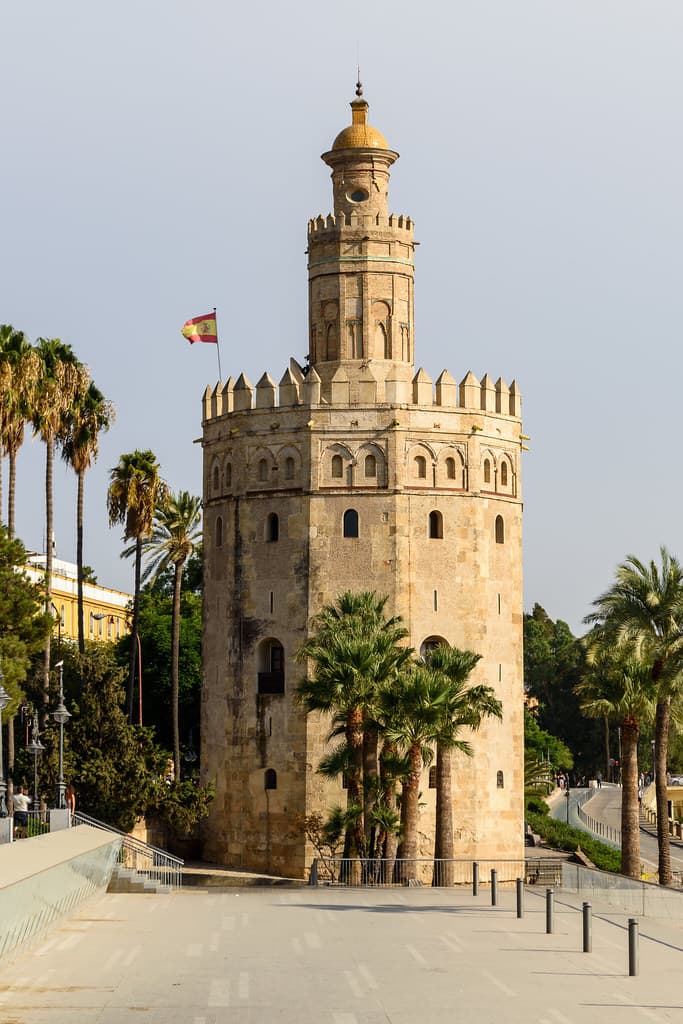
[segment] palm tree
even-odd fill
[[[86,471],[97,457],[100,432],[108,430],[116,415],[113,406],[91,380],[87,387],[76,395],[62,427],[62,456],[73,468],[77,476],[77,595],[78,641],[79,652],[83,655],[85,648],[83,589],[83,526],[84,480]]]
[[[667,758],[672,698],[680,683],[683,660],[683,571],[679,562],[663,546],[660,550],[661,568],[652,561],[647,565],[631,554],[618,568],[614,584],[592,603],[596,609],[585,621],[598,624],[604,648],[612,644],[622,648],[633,658],[648,666],[656,692],[655,743],[655,773],[660,885],[671,885],[672,875],[668,825],[667,780]]]
[[[31,418],[32,400],[39,375],[39,359],[36,351],[30,344],[22,331],[15,330],[11,325],[0,325],[0,393],[2,397],[0,408],[0,441],[3,452],[9,456],[8,507],[7,526],[10,539],[14,536],[15,512],[16,458],[24,438],[25,423]],[[0,477],[0,508],[2,503]]]
[[[107,495],[107,502],[110,526],[119,523],[124,524],[124,540],[135,540],[135,579],[129,669],[127,688],[127,720],[132,724],[133,710],[133,696],[138,630],[142,551],[143,541],[151,535],[155,510],[167,493],[167,489],[159,474],[159,465],[152,450],[137,451],[121,455],[118,465],[110,470],[110,483]]]
[[[467,680],[482,657],[476,653],[442,645],[427,653],[426,660],[428,667],[441,679],[446,691],[446,699],[443,710],[443,717],[437,737],[436,776],[436,819],[434,860],[451,860],[454,856],[453,806],[452,787],[452,750],[458,750],[470,757],[472,753],[471,745],[460,737],[464,728],[474,731],[478,730],[483,719],[487,717],[502,718],[502,705],[491,687],[484,685],[467,686]],[[450,877],[450,870],[443,864],[446,874]],[[446,878],[438,884],[451,884]]]
[[[581,710],[587,717],[617,720],[621,727],[621,763],[622,767],[621,830],[622,873],[634,879],[640,879],[640,847],[638,742],[642,724],[653,721],[655,706],[656,688],[652,678],[652,667],[646,662],[623,654],[620,658],[610,641],[605,648],[599,632],[595,631],[589,639],[588,658],[589,666],[588,673],[575,689],[581,700]]]
[[[363,790],[364,763],[371,779],[373,773],[372,758],[364,747],[365,726],[376,701],[380,685],[394,676],[411,656],[411,650],[400,645],[407,633],[397,618],[384,618],[386,599],[369,592],[357,594],[347,592],[339,597],[334,605],[325,606],[316,620],[316,631],[302,646],[297,655],[298,660],[313,662],[313,676],[302,681],[297,689],[298,698],[308,712],[319,711],[340,717],[348,750],[347,799],[349,808],[355,805],[361,809],[361,815],[348,835],[345,856],[364,855],[367,849],[371,815],[374,800],[369,782],[367,802]],[[376,733],[374,733],[376,773]]]
[[[172,565],[173,571],[172,627],[172,657],[171,670],[172,692],[172,723],[175,779],[180,780],[179,688],[179,658],[182,574],[184,565],[195,550],[201,537],[201,499],[190,495],[187,490],[168,495],[156,508],[151,536],[143,540],[143,552],[151,558],[142,579],[151,578],[153,582]],[[124,554],[132,553],[129,548]]]
[[[46,447],[46,473],[45,477],[46,519],[45,609],[50,611],[53,558],[53,472],[55,443],[62,429],[65,418],[76,394],[85,388],[89,377],[88,369],[80,363],[70,347],[59,339],[41,339],[37,343],[36,353],[39,361],[39,373],[33,398],[31,418],[35,434],[39,434]],[[51,638],[49,634],[46,640],[43,673],[43,718],[46,718],[49,698]]]
[[[406,861],[403,877],[409,880],[416,878],[419,787],[423,766],[428,766],[432,758],[431,745],[436,741],[442,727],[448,698],[448,689],[442,676],[424,665],[416,664],[407,669],[393,685],[385,688],[392,709],[383,734],[408,756],[408,770],[402,784],[401,811],[402,837],[398,856]]]

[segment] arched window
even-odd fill
[[[371,454],[368,454],[365,459],[365,474],[366,478],[375,478],[377,475],[377,462],[375,456]]]
[[[452,457],[446,458],[446,474],[448,479],[455,480],[456,476],[456,465],[455,461]]]
[[[279,540],[279,519],[278,515],[274,513],[270,513],[267,517],[266,522],[266,542],[275,542]]]
[[[258,694],[281,694],[285,692],[284,649],[278,640],[270,638],[261,642],[257,650]]]
[[[223,521],[221,516],[217,516],[215,523],[215,545],[218,549],[222,546],[223,542]]]
[[[66,612],[65,605],[63,604],[61,605],[60,618],[61,628],[64,629],[66,622]]]
[[[484,460],[484,483],[491,483],[491,463],[488,458]]]
[[[225,463],[225,484],[226,488],[230,488],[232,485],[232,466],[230,462]]]
[[[285,478],[289,480],[293,479],[295,475],[295,460],[291,456],[286,458],[285,463]]]
[[[422,479],[426,478],[426,460],[424,456],[419,455],[414,458],[415,476],[418,478]]]
[[[502,516],[498,515],[495,520],[495,539],[496,543],[500,544],[504,544],[505,540],[504,529],[504,521]]]
[[[331,474],[333,478],[343,478],[343,461],[340,455],[336,454],[332,456],[331,465]]]
[[[429,539],[443,539],[443,518],[441,512],[434,510],[429,513]]]
[[[264,458],[259,461],[258,466],[258,477],[259,481],[267,481],[268,477],[268,465],[267,460]]]
[[[94,625],[95,621],[93,612],[91,612],[89,618],[89,633],[91,638],[94,637]]]
[[[116,635],[117,639],[120,638],[120,625],[121,621],[119,617],[116,617]]]
[[[113,616],[107,616],[107,636],[110,640],[112,636],[112,628],[114,620]]]
[[[343,521],[343,536],[346,538],[358,538],[359,534],[359,521],[358,512],[354,509],[348,509],[344,512]]]
[[[504,788],[504,774],[502,770],[498,770],[496,778],[497,784],[497,788]]]
[[[502,487],[507,487],[508,483],[508,468],[507,464],[505,460],[502,460],[500,467],[500,482]]]
[[[213,467],[212,484],[213,492],[216,493],[219,491],[220,477],[219,469],[217,465]]]
[[[430,636],[424,640],[420,646],[420,655],[424,660],[433,651],[442,646],[447,647],[449,646],[448,642],[442,637],[438,636]]]
[[[277,774],[275,770],[271,768],[266,770],[264,774],[264,790],[277,790]]]

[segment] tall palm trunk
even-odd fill
[[[362,711],[358,708],[351,708],[347,715],[346,734],[350,753],[351,765],[348,777],[348,803],[363,808],[363,795],[361,786],[363,762],[363,718]],[[353,825],[350,830],[348,849],[348,856],[363,856],[365,851],[365,839],[362,821],[362,816],[355,816]]]
[[[378,730],[365,724],[363,735],[363,762],[364,832],[367,855],[372,858],[375,854],[375,836],[376,828],[373,822],[373,814],[377,801],[378,763]]]
[[[45,486],[46,508],[46,560],[45,583],[45,613],[52,614],[52,599],[53,549],[52,543],[54,510],[53,505],[53,474],[54,452],[54,435],[49,435],[45,438],[46,448],[46,463]],[[51,639],[51,633],[48,633],[45,640],[43,674],[43,701],[42,724],[44,729],[47,723],[50,695]]]
[[[398,856],[407,862],[403,865],[402,880],[414,880],[417,876],[417,867],[415,860],[417,853],[417,843],[419,804],[419,789],[422,767],[420,744],[412,744],[408,753],[409,768],[407,776],[403,784],[401,811],[402,841],[399,847]]]
[[[16,466],[17,450],[14,446],[10,446],[8,453],[9,463],[8,496],[8,534],[10,539],[14,538],[15,524],[15,502],[16,480]]]
[[[127,687],[127,698],[126,702],[128,723],[132,725],[133,717],[133,696],[138,638],[140,593],[141,583],[142,538],[139,534],[136,538],[135,555],[135,577],[134,590],[133,613],[131,631],[131,645],[129,663],[129,673]]]
[[[174,758],[175,780],[180,781],[180,746],[179,723],[179,660],[181,595],[182,575],[182,562],[175,563],[174,574],[172,612],[172,654],[171,671],[172,693],[172,725]]]
[[[613,772],[610,763],[611,758],[610,751],[610,732],[608,715],[603,716],[604,734],[604,755],[605,759],[604,764],[604,779],[613,782]]]
[[[78,629],[78,646],[80,654],[84,654],[85,648],[84,617],[83,582],[83,522],[84,500],[84,483],[85,469],[79,469],[77,475],[77,607]]]
[[[450,862],[454,855],[453,799],[452,798],[452,751],[441,744],[437,744],[436,771],[436,815],[434,861],[442,860],[446,863],[434,864],[433,885],[452,886],[452,866]]]
[[[382,800],[385,806],[393,811],[397,810],[397,786],[393,774],[385,769],[385,762],[394,760],[398,754],[396,744],[384,739],[380,761],[380,780],[382,796]],[[399,837],[393,830],[385,834],[383,838],[383,845],[379,852],[384,861],[383,881],[390,882],[393,878],[395,864],[399,842]]]
[[[672,873],[669,831],[667,780],[667,761],[671,703],[671,698],[667,697],[657,702],[655,725],[655,774],[658,846],[659,850],[659,884],[667,886],[671,884],[673,879]]]
[[[621,819],[622,857],[621,873],[634,879],[640,879],[640,835],[638,790],[639,786],[637,750],[640,729],[636,720],[628,718],[622,722],[622,796]]]

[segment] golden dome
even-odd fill
[[[373,148],[389,150],[389,146],[386,139],[378,130],[367,123],[367,117],[369,105],[365,100],[360,98],[351,102],[352,114],[352,124],[340,132],[333,143],[332,150],[358,148]]]

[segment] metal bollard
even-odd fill
[[[638,939],[639,935],[638,928],[638,921],[634,918],[630,918],[628,924],[629,956],[629,976],[636,976],[638,973]]]
[[[546,934],[553,934],[553,905],[554,891],[551,887],[546,890]]]
[[[491,869],[491,875],[490,873],[491,883],[491,906],[497,906],[497,873],[496,869]]]
[[[592,930],[591,907],[591,902],[584,902],[582,910],[583,926],[583,952],[588,953],[592,952]]]
[[[473,862],[473,896],[477,896],[479,888],[479,866],[478,862]]]
[[[516,878],[516,915],[518,919],[523,918],[524,914],[523,896],[524,892],[523,885],[523,880],[520,878]]]

